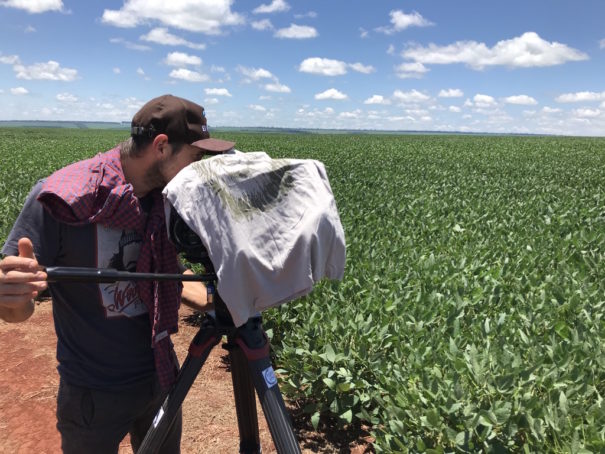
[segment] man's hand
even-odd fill
[[[35,305],[33,299],[42,291],[47,288],[47,275],[39,265],[34,255],[32,241],[27,238],[21,238],[18,243],[18,256],[9,256],[0,261],[0,318],[8,322],[20,322],[26,320],[32,315]]]

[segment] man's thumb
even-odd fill
[[[33,245],[30,239],[26,238],[21,238],[18,242],[18,249],[19,257],[22,257],[35,259],[34,253],[33,250]]]

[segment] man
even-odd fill
[[[201,283],[153,282],[124,282],[108,284],[80,283],[47,283],[43,266],[111,267],[129,271],[171,273],[183,271],[174,248],[167,236],[161,190],[180,170],[209,152],[220,153],[233,148],[234,143],[209,138],[203,107],[192,102],[169,94],[148,101],[133,118],[130,138],[114,149],[68,166],[37,183],[31,191],[2,251],[7,257],[0,261],[0,318],[9,322],[20,322],[30,318],[35,308],[33,299],[48,286],[52,297],[57,344],[57,354],[60,385],[57,400],[57,423],[64,453],[117,453],[120,441],[129,433],[134,452],[138,449],[170,385],[174,382],[178,368],[170,336],[177,330],[178,310],[181,294],[185,303],[197,309],[206,309],[205,290]],[[176,453],[180,451],[181,417],[179,413],[160,452]]]

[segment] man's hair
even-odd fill
[[[121,157],[140,157],[145,147],[152,143],[154,139],[153,137],[131,136],[119,145]],[[172,147],[172,154],[175,155],[180,152],[185,144],[181,142],[169,142]]]

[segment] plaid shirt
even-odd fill
[[[74,226],[96,223],[112,228],[132,229],[138,231],[143,239],[136,270],[138,272],[169,273],[180,273],[175,246],[168,239],[161,190],[156,189],[151,194],[153,201],[151,212],[146,216],[130,184],[125,181],[120,159],[120,148],[116,148],[87,160],[77,162],[59,170],[46,179],[38,198],[43,205],[58,221]],[[168,388],[175,380],[178,367],[174,360],[173,346],[169,335],[178,331],[178,313],[182,284],[178,282],[139,281],[136,285],[140,297],[148,309],[152,330],[152,345],[158,377],[163,388]]]

